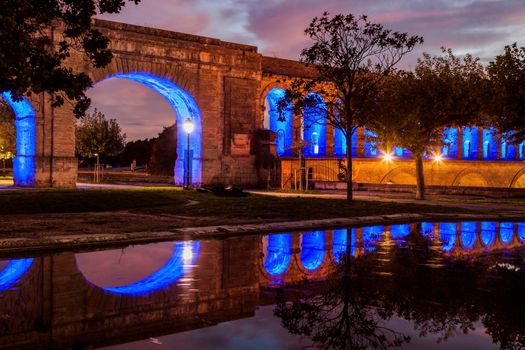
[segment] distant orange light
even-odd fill
[[[443,156],[441,154],[437,154],[433,156],[433,159],[434,161],[439,163],[443,161]]]
[[[393,159],[393,154],[391,153],[383,153],[383,157],[382,155],[384,161],[391,162]]]

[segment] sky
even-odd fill
[[[299,60],[300,51],[310,44],[303,32],[313,17],[320,16],[325,10],[332,14],[347,13],[368,15],[371,21],[383,24],[386,28],[422,36],[426,42],[401,62],[400,68],[411,69],[423,51],[438,55],[442,46],[453,49],[457,54],[471,53],[486,63],[501,51],[505,45],[515,42],[525,47],[525,0],[264,0],[142,0],[139,5],[128,4],[120,14],[99,16],[110,20],[217,38],[222,40],[254,45],[265,55]],[[129,140],[147,137],[152,137],[174,122],[173,112],[163,98],[137,83],[113,79],[98,83],[88,94],[93,99],[93,106],[104,112],[109,117],[118,119]]]

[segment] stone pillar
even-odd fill
[[[295,156],[298,156],[300,151],[299,145],[301,144],[303,138],[302,121],[302,116],[300,115],[294,114],[292,118],[294,119],[292,120],[293,138],[292,145],[293,149],[293,153],[291,153]]]
[[[498,132],[496,138],[497,156],[496,160],[502,160],[502,136],[500,132]],[[507,144],[506,147],[507,149]]]
[[[326,128],[326,138],[325,136],[326,144],[326,156],[329,157],[333,157],[334,155],[334,145],[335,147],[334,140],[334,126],[332,125],[327,123]]]
[[[463,148],[463,127],[458,127],[458,132],[457,145],[458,149],[457,150],[457,159],[459,160],[464,159]]]
[[[77,179],[78,163],[75,157],[75,125],[76,121],[71,106],[67,103],[61,107],[52,107],[52,102],[47,94],[40,94],[38,103],[34,103],[36,115],[35,160],[35,176],[34,187],[47,187],[68,188],[75,187]]]
[[[365,136],[364,127],[359,127],[357,130],[357,157],[361,158],[365,157],[364,149],[365,141]]]
[[[483,141],[483,137],[484,129],[480,127],[477,127],[478,133],[478,143],[477,147],[478,155],[478,160],[483,160],[483,148],[484,146]]]

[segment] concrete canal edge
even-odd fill
[[[323,229],[332,229],[348,227],[357,227],[375,225],[384,225],[430,221],[434,222],[459,221],[525,221],[525,216],[512,216],[477,214],[414,214],[406,213],[388,215],[312,220],[280,222],[257,224],[207,226],[203,227],[192,227],[178,228],[171,231],[155,232],[141,232],[114,234],[50,235],[37,238],[29,237],[8,238],[0,240],[0,254],[8,256],[30,253],[41,254],[55,251],[91,249],[115,246],[122,246],[176,240],[186,240],[219,239],[248,234],[262,234]]]

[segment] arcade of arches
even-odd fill
[[[193,184],[231,184],[243,186],[255,186],[266,184],[270,173],[278,186],[292,187],[292,180],[299,164],[292,159],[297,158],[300,140],[304,141],[303,152],[311,181],[338,181],[347,147],[342,133],[321,120],[325,118],[314,111],[305,111],[302,119],[292,116],[292,110],[286,111],[284,120],[278,116],[276,104],[286,88],[286,80],[294,77],[313,78],[315,71],[295,61],[262,56],[254,46],[225,42],[215,39],[101,20],[95,20],[95,26],[110,38],[115,60],[104,69],[89,69],[80,54],[72,55],[69,64],[76,70],[86,72],[95,83],[112,77],[132,80],[150,88],[165,98],[173,108],[174,119],[178,126],[189,117],[196,127],[191,136],[189,170],[186,165],[186,136],[182,128],[178,128],[177,161],[175,167],[175,184],[182,184],[188,171]],[[75,187],[77,179],[77,162],[75,158],[74,131],[75,119],[69,106],[51,108],[50,98],[45,94],[35,95],[20,102],[11,101],[8,92],[2,95],[16,113],[17,150],[14,162],[15,185],[34,187]],[[509,187],[525,187],[525,143],[514,145],[508,143],[493,130],[473,127],[447,130],[448,145],[440,150],[446,160],[439,163],[427,160],[425,166],[427,185]],[[379,157],[379,153],[366,139],[367,130],[361,127],[352,138],[352,153],[355,158],[353,178],[357,182],[393,184],[415,184],[415,169],[408,150],[394,149],[395,159],[391,162],[385,162]],[[276,156],[281,158],[280,173],[276,177],[272,159]],[[322,96],[316,96],[320,104],[324,103]]]

